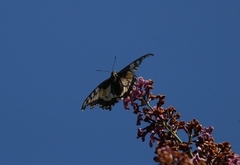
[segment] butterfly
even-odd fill
[[[136,81],[136,77],[135,73],[139,67],[141,63],[146,57],[152,56],[154,55],[150,53],[145,55],[144,55],[134,61],[125,67],[120,71],[119,72],[113,71],[111,74],[110,78],[107,79],[98,85],[89,95],[85,100],[82,105],[82,112],[88,106],[90,106],[90,109],[94,108],[98,104],[100,108],[108,110],[111,110],[114,105],[121,99],[125,98],[129,93],[131,91],[132,87]]]

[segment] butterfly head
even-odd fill
[[[110,79],[114,82],[118,80],[117,79],[118,75],[116,71],[112,71]]]

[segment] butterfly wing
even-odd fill
[[[150,56],[151,56],[155,55],[150,53],[145,55],[144,55],[134,61],[125,67],[120,71],[118,73],[119,75],[122,74],[126,73],[128,71],[132,72],[134,75],[135,73],[144,59]]]
[[[117,101],[117,99],[113,99],[116,97],[111,95],[111,87],[112,81],[111,83],[111,78],[108,79],[104,81],[95,88],[89,95],[85,100],[82,105],[82,110],[85,110],[86,106],[90,105],[90,109],[94,108],[95,106],[99,104],[101,108],[106,109],[111,109],[111,105],[115,104]],[[107,97],[108,96],[110,97]],[[111,98],[112,97],[114,98]]]
[[[124,68],[120,71],[118,72],[118,76],[120,80],[122,85],[123,85],[123,88],[121,96],[124,97],[129,94],[129,91],[130,93],[132,87],[136,80],[135,72],[136,72],[140,65],[142,61],[146,58],[150,56],[153,56],[153,54],[148,54],[144,55],[131,63]]]
[[[97,104],[98,105],[103,109],[111,110],[112,106],[116,103],[122,98],[123,98],[130,92],[131,88],[135,82],[136,78],[135,73],[141,63],[146,57],[153,56],[153,54],[147,54],[143,56],[134,61],[128,65],[119,72],[118,73],[114,72],[112,72],[111,77],[100,84],[93,90],[85,100],[82,105],[82,109],[83,111],[86,107],[86,106],[90,105],[90,109],[94,108]]]

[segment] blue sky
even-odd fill
[[[93,110],[79,111],[82,103],[86,97],[100,82],[109,77],[109,73],[96,72],[97,69],[111,70],[115,55],[117,59],[114,69],[118,71],[131,62],[142,55],[153,52],[156,56],[145,59],[136,75],[154,79],[154,92],[167,95],[165,107],[172,105],[180,112],[182,120],[191,120],[196,117],[205,127],[213,125],[215,129],[213,133],[216,142],[230,141],[234,151],[240,154],[240,145],[239,141],[240,131],[240,103],[239,99],[240,85],[240,1],[132,1],[98,1],[28,0],[22,1],[14,0],[0,2],[0,102],[0,164],[50,165],[54,164],[63,165],[69,164],[74,165],[81,164],[85,165],[100,164],[153,164],[154,148],[149,148],[148,142],[143,143],[135,137],[137,133],[136,116],[130,111],[125,111],[121,102],[116,105],[111,112],[101,110],[97,107]]]

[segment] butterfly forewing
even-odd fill
[[[111,90],[110,92],[110,86],[109,84],[111,83],[110,79],[108,79],[104,81],[95,88],[89,95],[85,100],[82,105],[82,109],[83,111],[86,107],[86,106],[90,105],[90,107],[91,109],[95,107],[95,106],[100,103],[99,102],[101,103],[101,99],[105,98],[105,96],[110,94]]]
[[[135,73],[139,67],[141,63],[146,57],[153,56],[153,54],[147,54],[145,55],[144,55],[141,57],[137,59],[125,67],[120,71],[119,72],[118,74],[120,75],[122,74],[126,74],[127,71],[129,71],[133,73],[134,75]]]
[[[139,67],[141,63],[146,57],[153,56],[153,54],[147,54],[143,56],[134,61],[128,65],[119,72],[118,73],[114,72],[111,73],[111,77],[108,79],[104,81],[96,87],[84,101],[82,106],[82,110],[84,110],[89,104],[91,109],[98,105],[103,109],[111,110],[113,105],[119,101],[121,99],[128,95],[130,91],[136,80],[135,72],[136,72]]]

